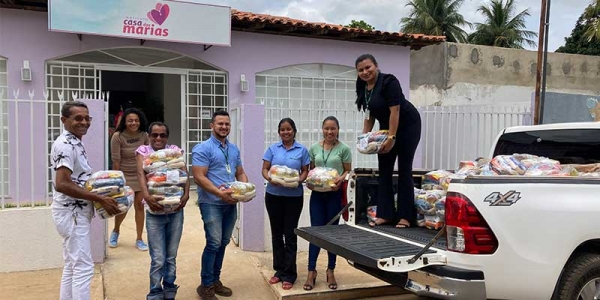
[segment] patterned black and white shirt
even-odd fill
[[[53,182],[53,198],[52,209],[67,209],[74,210],[86,213],[93,213],[93,206],[91,202],[86,200],[73,198],[57,191],[54,184],[56,179],[56,171],[61,167],[65,167],[72,171],[71,177],[72,181],[78,185],[83,187],[85,183],[91,175],[92,168],[90,167],[82,141],[71,133],[65,130],[53,143],[51,153],[52,178]]]

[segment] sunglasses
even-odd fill
[[[90,122],[94,119],[93,118],[89,116],[85,116],[77,115],[73,117],[74,120],[78,122],[81,122],[85,120],[86,122]]]
[[[152,138],[157,138],[159,137],[164,138],[168,138],[168,135],[165,133],[159,133],[161,134],[155,133],[151,133],[150,136]]]

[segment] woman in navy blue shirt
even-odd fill
[[[272,238],[274,276],[269,281],[272,285],[282,281],[282,288],[288,290],[292,288],[297,276],[296,258],[297,254],[297,237],[294,231],[298,224],[303,205],[303,187],[302,182],[306,179],[310,162],[308,151],[303,145],[295,141],[297,131],[294,121],[288,117],[279,121],[278,130],[281,141],[270,146],[266,151],[263,157],[262,175],[268,181],[265,198],[266,207],[269,216]],[[298,185],[292,188],[284,186],[276,180],[272,180],[268,173],[273,165],[286,166],[299,172]]]
[[[356,85],[357,98],[356,103],[359,110],[365,110],[365,118],[363,128],[363,133],[371,132],[376,119],[379,123],[380,130],[388,130],[388,138],[383,144],[378,154],[379,180],[377,195],[377,218],[375,222],[370,222],[371,226],[387,224],[397,221],[397,228],[409,228],[416,218],[416,211],[414,207],[414,185],[412,177],[412,166],[415,153],[420,140],[421,132],[421,121],[419,112],[404,96],[398,80],[394,75],[381,73],[375,58],[368,53],[357,57],[355,64],[358,74]],[[393,174],[396,158],[398,158],[398,185],[397,189],[398,199],[397,212],[394,208]]]

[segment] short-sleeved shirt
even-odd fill
[[[295,141],[290,149],[287,149],[281,141],[272,145],[264,152],[263,160],[271,163],[271,166],[275,165],[286,166],[292,169],[294,169],[301,173],[301,168],[310,164],[310,159],[307,148]],[[269,183],[266,189],[267,193],[278,196],[297,197],[303,195],[303,187],[300,183],[297,188],[290,188],[273,185]]]
[[[394,75],[388,74],[380,73],[373,89],[371,90],[368,104],[368,108],[371,116],[378,120],[380,127],[380,129],[385,130],[389,129],[390,107],[398,105],[400,106],[399,120],[399,128],[412,124],[416,122],[420,122],[420,116],[418,110],[405,98],[398,80]],[[364,97],[364,91],[357,91],[359,97]]]
[[[236,181],[236,170],[238,166],[242,166],[241,155],[237,146],[226,139],[224,147],[220,141],[212,135],[209,139],[195,146],[192,150],[192,166],[208,167],[207,177],[217,188],[226,183]],[[220,205],[231,205],[221,200],[218,196],[204,190],[198,185],[198,203],[204,203]],[[231,172],[227,172],[227,163]]]
[[[55,186],[56,178],[56,173],[59,168],[64,167],[68,168],[71,172],[71,180],[82,188],[91,175],[92,169],[88,162],[84,146],[81,140],[71,133],[65,130],[54,142],[52,146],[51,153],[52,178],[53,182],[53,202],[51,208],[59,210],[67,209],[78,212],[91,214],[93,211],[93,206],[90,200],[77,199],[57,191]]]
[[[312,145],[309,151],[310,161],[314,163],[316,167],[328,167],[336,169],[341,176],[344,171],[343,163],[351,163],[352,159],[352,155],[351,150],[346,144],[342,142],[338,142],[332,149],[328,150],[324,150],[323,146],[319,142]]]
[[[135,153],[139,154],[145,157],[146,156],[150,154],[155,152],[151,145],[140,145],[135,151]],[[167,144],[164,149],[171,149],[179,151],[183,154],[185,152],[177,146],[175,145],[171,145]],[[142,201],[146,210],[154,214],[162,214],[153,211],[150,209],[145,200]]]

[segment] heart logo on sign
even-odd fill
[[[153,22],[158,25],[162,25],[167,18],[169,14],[170,10],[169,6],[166,4],[157,3],[155,8],[150,11],[147,13],[147,17]]]

